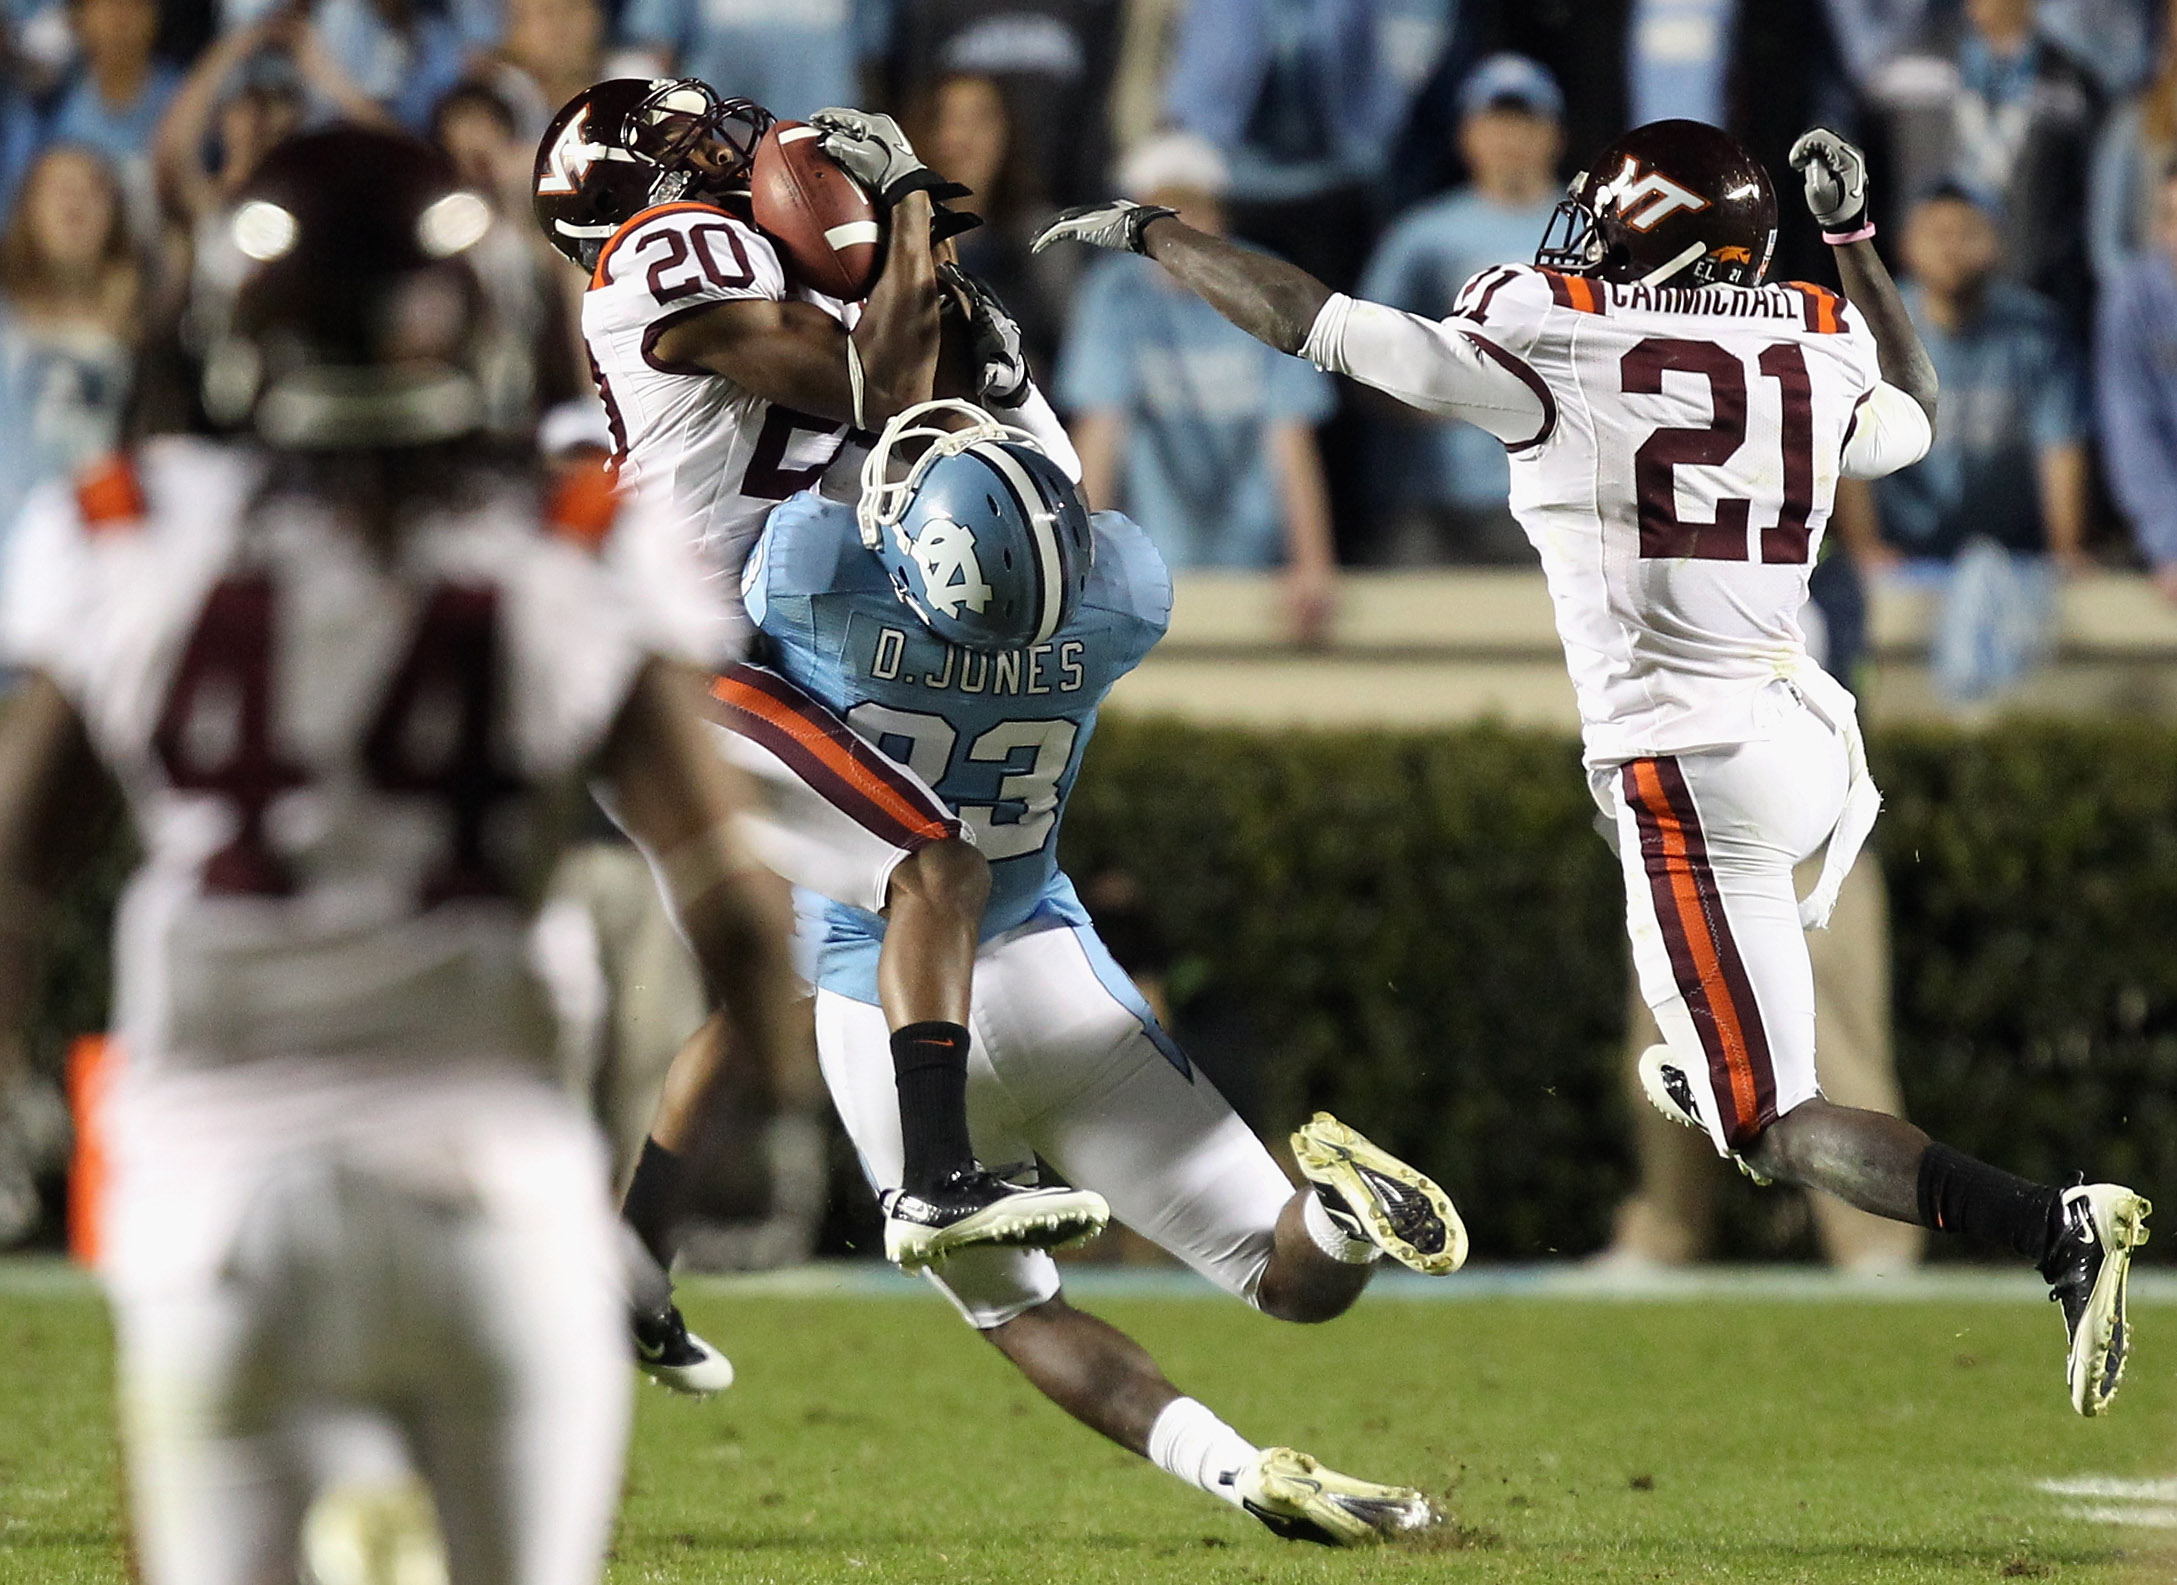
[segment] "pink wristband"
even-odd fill
[[[1871,239],[1876,233],[1876,227],[1870,219],[1858,229],[1847,233],[1831,232],[1824,229],[1822,236],[1824,243],[1833,246],[1840,246]]]

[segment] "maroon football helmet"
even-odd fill
[[[219,232],[199,253],[199,293],[206,338],[203,391],[207,413],[223,425],[251,425],[275,447],[304,450],[348,450],[433,444],[472,431],[484,421],[484,401],[477,369],[487,309],[468,255],[492,225],[485,199],[460,187],[450,163],[438,150],[403,134],[340,126],[285,139],[264,156],[241,189]]]
[[[1572,184],[1553,216],[1534,260],[1538,265],[1624,284],[1759,285],[1765,278],[1776,238],[1777,208],[1774,190],[1759,162],[1727,132],[1701,122],[1666,119],[1636,128],[1608,147]]]
[[[584,268],[592,267],[601,248],[619,227],[648,207],[684,199],[716,200],[744,190],[756,146],[775,118],[749,99],[726,99],[699,79],[612,79],[583,90],[557,112],[540,141],[532,171],[535,219],[554,247]]]

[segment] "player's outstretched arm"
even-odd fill
[[[815,1067],[812,1027],[800,1000],[790,952],[790,913],[784,884],[745,853],[731,831],[731,819],[748,801],[739,776],[719,758],[702,721],[700,678],[689,668],[655,660],[646,665],[617,721],[600,766],[619,821],[649,857],[700,966],[713,1002],[725,1014],[729,1047],[761,1063],[782,1098],[798,1095]]]
[[[1070,210],[1058,216],[1033,241],[1037,253],[1064,239],[1148,255],[1238,327],[1282,352],[1299,356],[1322,309],[1333,294],[1327,286],[1298,267],[1189,226],[1168,208],[1120,200]]]
[[[1829,129],[1815,128],[1800,136],[1790,152],[1790,163],[1803,174],[1806,202],[1832,249],[1844,295],[1867,323],[1875,339],[1882,379],[1913,397],[1933,427],[1937,409],[1938,383],[1932,362],[1907,313],[1902,297],[1873,244],[1874,228],[1868,214],[1866,161],[1862,150]]]
[[[1148,254],[1233,323],[1270,346],[1362,381],[1420,410],[1466,419],[1511,445],[1530,445],[1547,435],[1553,423],[1539,381],[1492,345],[1462,330],[1454,332],[1384,306],[1341,297],[1304,270],[1188,226],[1167,209],[1122,200],[1065,212],[1037,236],[1036,250],[1067,239]]]
[[[60,689],[43,674],[33,674],[0,710],[0,1093],[4,1091],[22,1059],[22,1041],[41,953],[41,931],[53,899],[81,871],[110,827],[117,795],[98,761],[79,716]]]

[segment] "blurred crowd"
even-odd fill
[[[599,76],[689,72],[791,118],[835,102],[894,110],[931,163],[973,188],[987,223],[961,249],[1017,312],[1042,378],[1075,427],[1094,499],[1132,510],[1178,566],[1282,568],[1296,637],[1323,633],[1343,565],[1520,564],[1531,554],[1505,509],[1506,461],[1480,432],[1429,422],[1265,351],[1138,259],[1030,254],[1027,239],[1055,208],[1123,190],[1292,258],[1337,286],[1436,317],[1478,267],[1528,258],[1569,173],[1627,125],[1681,115],[1729,126],[1777,173],[1793,136],[1820,121],[1865,142],[1876,164],[1878,219],[1944,383],[1942,434],[1926,462],[1872,490],[1845,490],[1836,536],[1854,564],[1949,590],[1937,668],[1958,699],[1990,693],[2032,661],[2060,578],[2091,563],[2141,565],[2177,597],[2177,0],[907,0],[6,0],[0,95],[0,521],[35,480],[91,460],[124,435],[200,422],[191,266],[217,270],[222,205],[259,153],[289,129],[338,117],[403,125],[442,144],[499,211],[485,274],[497,307],[493,401],[510,433],[586,399],[577,274],[543,247],[527,215],[531,151],[552,109]],[[1787,189],[1776,270],[1785,277],[1832,278],[1812,223]]]

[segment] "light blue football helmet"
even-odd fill
[[[940,639],[977,650],[1019,649],[1049,640],[1076,611],[1093,565],[1094,545],[1088,510],[1074,484],[1025,431],[1002,424],[966,401],[938,400],[913,406],[890,421],[864,464],[858,518],[863,542],[884,564],[898,598]]]

